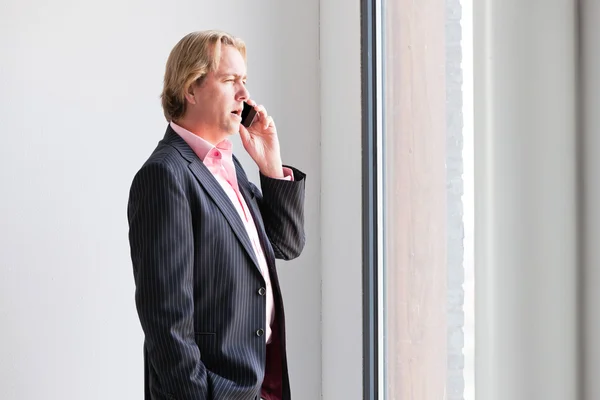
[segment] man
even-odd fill
[[[275,258],[288,260],[299,256],[305,243],[303,224],[305,175],[297,169],[282,166],[276,126],[264,107],[252,101],[246,88],[246,49],[242,41],[223,32],[207,31],[188,34],[173,48],[166,65],[162,103],[168,125],[165,136],[134,178],[128,203],[129,236],[136,289],[136,306],[144,333],[145,399],[209,400],[290,400],[290,393],[286,355],[284,311],[275,265]],[[244,148],[259,167],[262,193],[248,179],[241,165],[233,155],[228,136],[239,132]],[[244,101],[258,111],[255,121],[247,130],[240,122]]]

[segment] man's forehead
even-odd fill
[[[217,69],[217,75],[226,74],[231,75],[235,74],[243,77],[246,73],[246,63],[240,52],[237,49],[230,46],[223,46],[221,50],[221,54]]]

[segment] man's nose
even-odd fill
[[[250,98],[250,94],[246,87],[242,85],[241,88],[238,93],[238,98],[241,100],[246,100]]]

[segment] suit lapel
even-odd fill
[[[231,227],[239,241],[255,264],[258,269],[259,264],[247,233],[242,221],[237,211],[229,198],[221,186],[212,174],[184,140],[176,133],[169,126],[165,135],[164,142],[169,144],[176,148],[184,158],[189,161],[188,167],[192,173],[220,210]]]

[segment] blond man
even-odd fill
[[[192,32],[177,43],[167,60],[162,97],[163,111],[168,123],[164,137],[133,179],[128,206],[129,236],[136,289],[136,305],[144,335],[145,399],[210,400],[291,400],[286,354],[284,309],[275,264],[275,258],[288,260],[299,256],[304,246],[304,203],[305,175],[297,169],[282,164],[276,125],[266,109],[252,100],[246,86],[246,47],[240,39],[219,31]],[[260,170],[261,191],[249,181],[241,165],[233,154],[229,136],[240,133],[243,146]],[[256,110],[256,118],[248,128],[240,123],[244,102]]]

